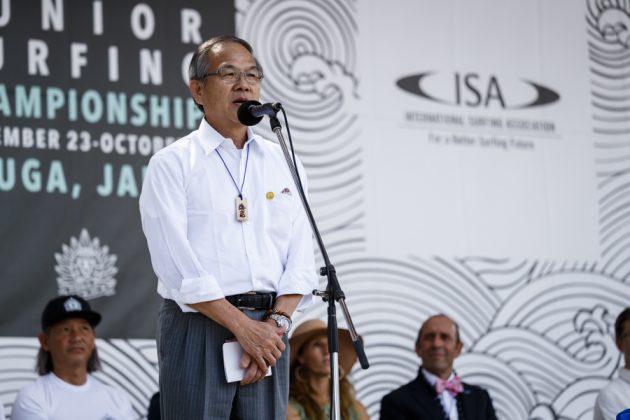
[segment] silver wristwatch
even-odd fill
[[[283,315],[277,313],[273,313],[269,315],[269,319],[270,319],[274,320],[278,328],[279,327],[285,327],[285,332],[283,333],[287,334],[290,331],[292,326],[292,322],[291,319]]]

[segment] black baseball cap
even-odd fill
[[[80,297],[75,295],[68,295],[66,296],[60,296],[53,299],[48,302],[42,314],[41,322],[42,330],[45,330],[50,327],[59,322],[69,318],[81,318],[87,320],[94,328],[100,321],[102,316],[98,313],[93,311],[87,301]]]

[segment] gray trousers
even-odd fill
[[[162,420],[256,419],[275,420],[285,419],[288,401],[289,361],[289,348],[286,335],[283,339],[287,347],[269,376],[256,383],[242,386],[238,382],[226,383],[223,364],[222,345],[226,340],[234,338],[230,331],[200,313],[184,313],[172,300],[164,300],[158,316],[157,341],[159,368],[160,407]],[[264,316],[265,310],[244,311],[249,318],[259,320]]]

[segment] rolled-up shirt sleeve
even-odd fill
[[[145,177],[139,202],[142,225],[150,253],[152,266],[158,278],[161,292],[178,303],[184,312],[195,312],[187,304],[209,301],[225,297],[216,278],[205,270],[199,261],[187,237],[187,231],[186,166],[171,155],[157,154],[150,161]]]
[[[312,230],[304,209],[302,205],[301,200],[297,200],[293,213],[293,218],[291,232],[291,236],[286,265],[278,284],[278,295],[297,294],[303,295],[303,297],[298,305],[297,310],[302,311],[308,307],[312,301],[312,291],[317,288],[318,284],[314,259]],[[308,188],[304,169],[298,160],[298,168],[305,193]]]

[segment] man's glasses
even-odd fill
[[[215,71],[207,73],[201,78],[202,80],[210,76],[217,76],[223,81],[227,83],[237,83],[243,76],[247,83],[251,85],[255,85],[259,83],[263,77],[262,71],[258,68],[254,68],[244,71],[240,71],[234,68],[235,67],[220,67]]]

